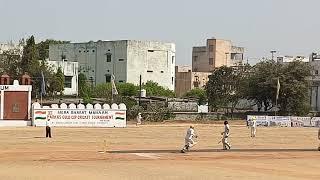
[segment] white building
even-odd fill
[[[23,46],[11,43],[0,43],[0,54],[3,54],[4,51],[15,50],[15,54],[16,53],[20,55],[22,55],[23,50]]]
[[[175,44],[171,43],[165,43],[153,41],[118,40],[120,41],[99,41],[95,42],[91,41],[87,43],[73,43],[50,45],[49,52],[49,59],[55,61],[62,61],[63,59],[69,62],[79,62],[79,73],[85,74],[90,82],[91,81],[95,85],[102,83],[110,82],[112,73],[114,74],[117,82],[124,82],[136,84],[139,84],[139,76],[142,75],[142,82],[152,81],[157,82],[159,85],[174,91],[175,62]]]
[[[305,63],[309,62],[309,57],[301,56],[281,56],[277,57],[277,62],[282,63],[287,63],[295,61],[298,61],[307,62]]]
[[[65,77],[64,88],[64,95],[78,95],[78,62],[74,62],[56,61],[47,61],[48,65],[52,67],[56,73],[59,67],[61,67],[62,71],[63,72]]]

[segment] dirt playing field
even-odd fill
[[[232,145],[232,151],[221,151],[222,145],[217,143],[221,137],[220,133],[224,127],[219,124],[202,124],[194,125],[199,136],[198,143],[189,153],[183,154],[178,152],[183,147],[185,133],[189,124],[168,124],[146,125],[138,127],[131,125],[127,128],[113,129],[91,128],[53,128],[53,139],[43,138],[44,128],[37,127],[15,128],[0,128],[0,180],[58,180],[62,179],[85,180],[106,180],[119,179],[156,180],[172,179],[176,180],[213,179],[262,179],[294,179],[298,180],[305,179],[320,179],[320,151],[316,151],[319,144],[316,128],[258,128],[256,139],[250,138],[249,129],[238,122],[234,123],[230,122],[231,134],[230,141]],[[107,143],[107,153],[102,153],[105,139]]]

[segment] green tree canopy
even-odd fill
[[[239,100],[245,96],[245,88],[247,80],[247,69],[244,67],[240,67],[236,68],[223,66],[218,68],[214,69],[213,73],[209,76],[209,80],[206,86],[206,90],[210,107],[216,110],[223,108],[231,108],[232,113],[234,109],[237,104],[238,104]]]
[[[142,88],[146,90],[148,96],[156,96],[171,97],[175,97],[175,93],[172,91],[168,89],[163,88],[165,87],[159,86],[159,84],[158,83],[151,81],[147,81],[146,83],[142,85]]]
[[[196,88],[194,89],[193,89],[184,94],[183,97],[193,98],[197,98],[198,99],[198,103],[199,105],[203,105],[206,104],[207,100],[207,96],[206,91],[205,89]]]
[[[63,95],[64,88],[64,84],[65,80],[64,75],[62,71],[62,68],[60,67],[58,67],[56,74],[56,91],[60,93],[60,95]]]
[[[249,87],[247,95],[247,98],[255,101],[259,109],[264,108],[265,112],[276,106],[277,84],[278,78],[280,83],[280,89],[278,103],[278,108],[280,109],[280,113],[284,115],[292,114],[295,115],[302,115],[307,113],[310,109],[309,104],[309,97],[308,93],[310,86],[308,79],[311,75],[311,70],[310,66],[306,63],[300,61],[296,61],[288,63],[283,64],[270,60],[260,62],[253,67],[249,80]]]

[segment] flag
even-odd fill
[[[278,77],[277,82],[277,91],[276,98],[278,101],[280,89],[280,82]]]
[[[112,95],[118,95],[118,93],[115,83],[115,76],[113,75],[111,76],[112,90]]]
[[[41,95],[46,95],[46,88],[44,76],[42,70],[41,72],[42,81],[41,84]]]

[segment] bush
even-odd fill
[[[169,108],[161,106],[161,105],[154,104],[150,104],[147,108],[144,114],[143,113],[143,118],[145,121],[156,122],[161,122],[165,120],[173,119],[175,116]]]
[[[143,108],[140,106],[136,105],[134,106],[130,107],[132,108],[127,108],[127,118],[130,120],[134,120],[137,116],[140,111],[140,113],[143,112]]]

